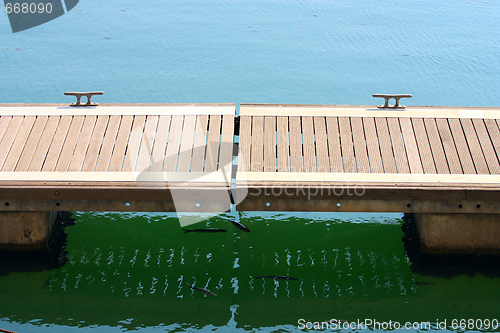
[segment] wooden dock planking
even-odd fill
[[[276,125],[276,117],[265,116],[264,119],[264,150],[263,154],[264,160],[264,172],[275,172],[276,170]]]
[[[107,171],[110,165],[112,153],[115,143],[122,117],[117,115],[113,115],[109,117],[108,125],[106,129],[102,143],[101,149],[99,153],[99,156],[95,170],[99,172],[103,171]]]
[[[355,112],[351,116],[347,108],[333,107],[330,115],[325,108],[311,107],[311,113],[307,106],[242,105],[240,109],[240,161],[246,153],[252,165],[237,172],[236,188],[248,188],[249,196],[237,206],[244,210],[288,210],[347,211],[345,206],[329,206],[323,199],[334,197],[356,211],[386,211],[430,212],[443,211],[450,212],[471,211],[488,204],[483,201],[468,205],[467,200],[493,200],[480,192],[488,188],[488,195],[492,195],[491,189],[497,187],[494,170],[500,169],[497,151],[500,147],[500,129],[495,119],[474,119],[474,113],[467,111],[448,117],[440,117],[438,112],[430,113],[416,112],[414,117],[409,112],[379,111],[366,111],[365,116]],[[365,194],[358,198],[352,194],[335,195],[332,191],[346,188],[346,186],[366,190]],[[457,149],[464,145],[475,152],[468,154],[469,164],[465,174],[459,159],[468,157]],[[276,117],[277,141],[272,140],[265,129],[268,123],[273,123],[270,117]],[[274,150],[276,144],[277,169],[266,163]],[[290,198],[274,197],[269,193],[279,193],[277,188],[293,194]],[[258,149],[263,145],[264,154],[250,153],[249,149]],[[286,163],[279,161],[287,158],[288,148],[291,168],[287,170]],[[264,131],[256,121],[259,116],[264,118]],[[312,190],[319,198],[307,198],[307,192]],[[476,174],[477,165],[481,167],[483,178]],[[354,209],[349,200],[357,202],[361,205]],[[311,171],[312,160],[316,162],[316,171]],[[264,168],[256,167],[260,163],[264,163]],[[451,201],[444,204],[443,197]],[[260,144],[256,145],[255,133]],[[426,204],[418,200],[429,200]]]
[[[412,173],[423,173],[423,168],[421,160],[421,154],[418,149],[413,128],[410,118],[402,118],[399,119],[405,147],[406,153],[408,160],[410,171]]]
[[[154,144],[152,149],[151,158],[151,165],[149,169],[150,172],[158,172],[163,171],[164,162],[169,130],[170,132],[171,118],[173,118],[169,115],[159,115],[157,130]]]
[[[436,123],[444,150],[444,156],[446,156],[447,161],[451,174],[463,174],[463,172],[460,161],[452,135],[447,119],[437,118]]]
[[[98,116],[87,150],[85,156],[84,162],[82,167],[82,171],[93,171],[95,170],[104,135],[109,121],[109,116],[105,115],[106,116]]]
[[[340,134],[338,124],[338,117],[327,117],[326,120],[327,128],[328,144],[328,148],[330,159],[330,172],[343,172],[343,167],[341,147],[340,140]]]
[[[369,173],[370,169],[367,150],[363,122],[361,117],[352,117],[351,120],[352,132],[356,165],[357,172],[362,173]]]
[[[228,210],[230,202],[224,202],[219,199],[226,196],[230,188],[231,180],[234,132],[234,106],[217,104],[200,106],[200,115],[195,112],[196,106],[146,107],[144,112],[134,115],[124,106],[122,115],[115,106],[110,113],[106,107],[89,109],[89,114],[82,114],[81,109],[49,107],[42,109],[42,115],[34,116],[27,107],[0,109],[0,154],[2,165],[0,172],[0,193],[8,202],[3,210],[58,210],[62,209],[85,210],[99,210],[107,206],[110,210],[139,211],[149,210],[170,211],[177,210],[206,212]],[[178,189],[179,207],[173,205],[171,189]],[[166,164],[174,170],[162,171],[166,153],[174,162]],[[213,145],[207,156],[207,140]],[[179,158],[179,150],[188,152]]]
[[[225,176],[227,176],[228,181],[230,181],[232,174],[233,153],[234,131],[234,115],[223,115],[222,117],[221,142],[219,156],[219,166],[218,171],[222,171]]]
[[[86,116],[83,122],[83,125],[79,134],[78,139],[73,155],[70,160],[68,171],[81,171],[85,157],[90,141],[96,121],[97,116]]]
[[[384,173],[383,169],[381,153],[375,125],[375,119],[371,117],[363,118],[363,123],[366,140],[368,156],[370,167],[370,173]]]
[[[460,119],[460,120],[464,133],[472,158],[475,167],[476,173],[481,174],[488,174],[490,173],[480,144],[473,124],[471,119]]]
[[[144,130],[139,149],[137,163],[136,167],[134,171],[141,172],[148,172],[152,161],[151,160],[152,152],[157,131],[158,119],[159,117],[156,115],[147,115]]]
[[[290,172],[302,172],[303,170],[302,140],[301,121],[300,117],[294,116],[289,117],[290,139]]]
[[[2,168],[2,171],[14,171],[22,152],[32,128],[36,118],[35,116],[28,116],[23,119],[21,126],[16,134],[13,144]]]
[[[263,169],[264,149],[263,151],[264,137],[264,118],[260,116],[252,118],[251,137],[250,162],[249,166],[251,171],[262,171]]]
[[[111,160],[108,171],[114,172],[115,171],[121,171],[123,167],[127,145],[131,130],[134,118],[133,116],[128,115],[126,116],[122,116],[114,148],[113,149]]]
[[[196,121],[194,137],[194,147],[192,159],[191,170],[193,172],[202,172],[204,168],[204,163],[205,159],[207,136],[208,116],[204,115],[198,115]]]
[[[388,118],[387,121],[393,149],[397,170],[398,173],[410,173],[410,170],[406,150],[403,142],[401,130],[399,120],[398,118]]]
[[[421,118],[413,118],[411,119],[414,131],[417,147],[420,157],[422,165],[423,171],[426,174],[433,174],[437,173],[431,149],[423,119]]]
[[[18,162],[15,168],[15,171],[28,171],[28,169],[42,135],[46,124],[48,120],[48,116],[41,116],[37,117],[28,137]]]
[[[205,167],[204,172],[212,172],[218,170],[218,163],[220,144],[221,122],[221,115],[212,115],[209,119],[209,124],[207,146],[206,152]],[[258,160],[262,161],[262,157]]]
[[[65,141],[68,131],[73,120],[73,117],[69,116],[67,117],[61,117],[46,156],[42,166],[41,171],[55,171],[63,145]]]
[[[196,115],[186,115],[184,121],[184,125],[182,131],[181,141],[178,160],[178,163],[176,171],[184,172],[190,170],[191,166],[191,161],[193,153],[194,141],[196,121]]]
[[[462,168],[464,174],[470,174],[477,173],[474,166],[468,144],[465,138],[463,130],[459,119],[448,119],[449,124],[455,145]]]
[[[240,120],[239,143],[238,164],[238,171],[243,172],[250,171],[251,163],[251,143],[252,137],[251,133],[252,129],[252,117],[242,117]]]
[[[279,116],[277,119],[277,148],[278,172],[289,172],[289,167],[290,159],[289,138],[288,117]],[[247,117],[242,118],[247,120]],[[240,132],[241,134],[241,127]]]
[[[377,117],[375,120],[377,132],[378,135],[381,154],[384,171],[386,173],[395,173],[397,172],[394,154],[393,147],[391,141],[387,122],[387,118]]]
[[[485,125],[485,121],[481,119],[473,119],[472,121],[480,143],[488,168],[490,174],[500,174],[500,167],[497,162],[498,162],[497,156],[489,136],[487,129]]]
[[[239,155],[236,188],[247,188],[251,193],[239,207],[250,209],[279,210],[290,207],[294,210],[344,211],[351,208],[360,211],[404,211],[415,212],[436,211],[461,212],[493,212],[492,200],[499,200],[500,146],[499,113],[496,109],[445,111],[441,113],[432,108],[413,111],[382,111],[368,108],[363,112],[350,107],[266,106],[242,106],[239,121]],[[7,113],[0,113],[0,193],[11,195],[9,211],[29,204],[21,198],[45,198],[48,210],[57,198],[61,206],[85,210],[103,206],[95,198],[131,198],[130,202],[117,200],[110,206],[114,210],[138,210],[138,202],[147,197],[154,198],[141,209],[173,210],[172,202],[158,203],[155,198],[165,199],[160,187],[150,188],[144,182],[168,182],[171,188],[189,188],[204,194],[201,201],[191,193],[187,197],[187,210],[196,211],[193,200],[201,202],[204,209],[222,209],[220,203],[206,204],[215,197],[204,190],[229,191],[234,137],[234,114],[223,110],[210,113],[207,106],[200,108],[200,115],[192,105],[187,108],[123,109],[122,114],[117,107],[101,107],[82,115],[82,110],[46,108],[37,117],[26,107],[23,114],[16,114],[10,106]],[[280,203],[280,198],[266,197],[265,190],[277,187],[296,194]],[[345,193],[340,196],[331,192],[345,187],[366,191],[361,197]],[[304,186],[318,194],[318,198],[308,198]],[[341,206],[328,205],[328,199],[334,197]],[[139,171],[142,176],[141,183],[136,183]],[[38,200],[37,209],[44,206]],[[59,197],[50,199],[56,192]]]
[[[12,116],[2,116],[4,117],[0,117],[0,143],[2,140],[3,136],[5,133],[7,129],[12,118]]]
[[[352,133],[350,121],[349,117],[339,117],[340,144],[341,146],[343,166],[344,166],[344,172],[352,173],[356,173],[356,164],[354,156],[354,152],[352,138]]]
[[[48,120],[41,136],[30,163],[26,171],[41,171],[54,137],[61,118],[60,116],[48,116]]]
[[[443,145],[439,133],[437,126],[436,120],[427,118],[424,119],[424,123],[432,152],[432,156],[435,164],[437,173],[440,174],[449,174],[450,172],[447,159],[445,154]]]
[[[303,149],[304,171],[307,172],[317,172],[316,158],[317,152],[316,152],[314,132],[313,119],[311,116],[303,116],[302,119],[302,131]]]
[[[318,117],[313,117],[315,138],[316,149],[317,163],[317,172],[330,172],[330,165],[328,153],[328,142],[326,128],[326,121],[324,117]]]
[[[141,141],[143,136],[146,117],[145,115],[140,115],[138,116],[134,116],[134,118],[131,130],[127,147],[125,154],[125,158],[122,171],[135,171],[137,164],[138,157]]]

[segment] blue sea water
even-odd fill
[[[268,0],[118,1],[81,0],[73,10],[49,23],[13,34],[4,7],[0,21],[0,103],[73,103],[75,98],[62,95],[66,91],[105,91],[92,100],[103,103],[190,103],[221,102],[242,103],[379,104],[373,93],[412,93],[414,98],[404,101],[405,105],[500,106],[500,1],[450,0],[348,0]],[[68,261],[61,269],[12,273],[0,277],[0,328],[23,332],[127,331],[224,332],[300,332],[297,320],[364,319],[405,322],[449,320],[446,331],[433,327],[431,331],[463,332],[450,326],[453,319],[499,319],[499,276],[452,274],[457,267],[445,267],[438,277],[415,273],[403,247],[400,214],[357,215],[242,213],[239,220],[253,231],[245,235],[236,229],[211,239],[197,234],[181,234],[177,219],[163,214],[75,213],[77,224],[68,228]],[[298,281],[256,280],[256,275],[295,275]],[[187,288],[185,282],[213,290],[219,295],[214,299]],[[206,222],[206,226],[229,228],[219,216]],[[388,329],[342,329],[342,331],[381,332]],[[496,329],[472,329],[476,331],[500,331]]]
[[[73,98],[62,95],[66,91],[104,90],[104,96],[94,98],[99,102],[187,102],[350,104],[377,104],[381,101],[370,96],[374,93],[410,93],[414,96],[406,105],[500,106],[500,3],[496,1],[440,0],[348,0],[333,1],[319,0],[224,0],[114,1],[82,0],[75,8],[59,18],[34,28],[13,34],[4,7],[0,27],[0,103],[73,102]]]

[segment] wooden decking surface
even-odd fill
[[[259,207],[263,210],[293,210],[308,207],[312,210],[345,210],[340,201],[338,209],[332,209],[327,201],[321,209],[317,206],[323,199],[338,200],[344,199],[358,200],[351,210],[376,209],[363,204],[363,200],[391,200],[393,204],[400,200],[399,207],[380,205],[380,210],[399,211],[411,211],[413,205],[408,200],[439,200],[443,201],[472,200],[498,200],[500,185],[500,110],[491,108],[486,110],[466,108],[409,108],[403,111],[382,110],[371,107],[339,107],[256,105],[242,105],[240,111],[239,154],[236,188],[249,190],[247,197],[240,205],[241,210],[252,210]],[[364,189],[362,197],[340,190],[343,188]],[[291,198],[309,201],[299,204]],[[474,212],[478,212],[477,203]]]
[[[139,107],[111,107],[101,106],[97,108],[40,107],[8,107],[0,109],[0,197],[11,199],[43,199],[53,198],[55,190],[59,199],[78,199],[107,200],[114,198],[132,201],[148,198],[152,200],[172,200],[170,193],[159,193],[166,188],[220,189],[224,191],[229,191],[232,163],[235,105],[231,104],[194,106],[190,105]],[[10,200],[9,207],[16,201]]]
[[[55,105],[4,105],[0,109],[0,210],[77,210],[180,211],[224,211],[229,209],[229,191],[240,210],[370,211],[469,213],[500,213],[500,108],[411,107],[401,111],[374,108],[369,106],[241,105],[239,118],[235,118],[235,104],[171,104],[167,105],[110,105],[88,108],[73,108]],[[235,141],[239,145],[236,180],[233,173],[233,145]]]

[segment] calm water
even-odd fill
[[[372,93],[412,93],[414,97],[404,103],[411,105],[500,106],[500,3],[496,1],[296,1],[102,1],[82,0],[74,9],[58,19],[26,31],[12,34],[5,12],[0,20],[0,103],[73,102],[63,91],[104,90],[104,96],[95,97],[96,102],[227,102],[339,104],[378,104]],[[298,320],[321,321],[329,319],[426,322],[434,323],[456,319],[500,319],[500,277],[477,274],[451,274],[457,267],[441,267],[446,274],[421,275],[413,272],[402,242],[401,214],[240,214],[241,221],[252,230],[244,234],[220,216],[195,226],[225,227],[229,232],[218,234],[183,234],[175,216],[161,214],[76,213],[76,225],[68,228],[68,261],[62,268],[35,272],[14,272],[0,277],[0,328],[23,332],[69,332],[96,329],[103,333],[131,330],[192,332],[231,331],[280,332],[297,331]],[[217,297],[202,294],[188,288],[185,282],[214,291]],[[255,277],[269,275],[288,275],[298,280],[262,280]],[[355,331],[386,331],[372,327]]]
[[[73,102],[73,97],[64,96],[62,92],[102,90],[105,95],[94,99],[101,102],[188,102],[355,104],[377,104],[381,100],[370,97],[374,93],[411,93],[414,97],[404,104],[416,105],[500,106],[500,3],[496,1],[451,0],[369,0],[324,1],[320,0],[216,1],[212,0],[124,1],[81,0],[75,8],[56,20],[16,34],[12,33],[4,10],[0,25],[0,102]]]

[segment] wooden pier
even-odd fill
[[[94,107],[69,107],[65,105],[19,105],[2,105],[0,109],[0,217],[0,227],[16,213],[63,211],[138,211],[227,212],[232,202],[242,211],[404,212],[415,213],[422,243],[431,251],[449,229],[449,220],[455,221],[456,237],[465,234],[474,235],[473,247],[459,243],[459,247],[479,250],[500,250],[500,229],[497,215],[500,211],[500,108],[409,107],[404,110],[384,109],[368,106],[279,105],[242,104],[237,117],[234,104],[117,104]],[[23,237],[23,226],[16,237]],[[457,250],[452,243],[447,249]]]
[[[372,107],[307,106],[301,105],[247,105],[240,106],[239,163],[236,182],[237,189],[248,189],[248,194],[238,207],[242,210],[333,211],[434,213],[500,213],[500,135],[499,126],[500,108],[463,108],[411,107],[401,111],[379,109]]]

